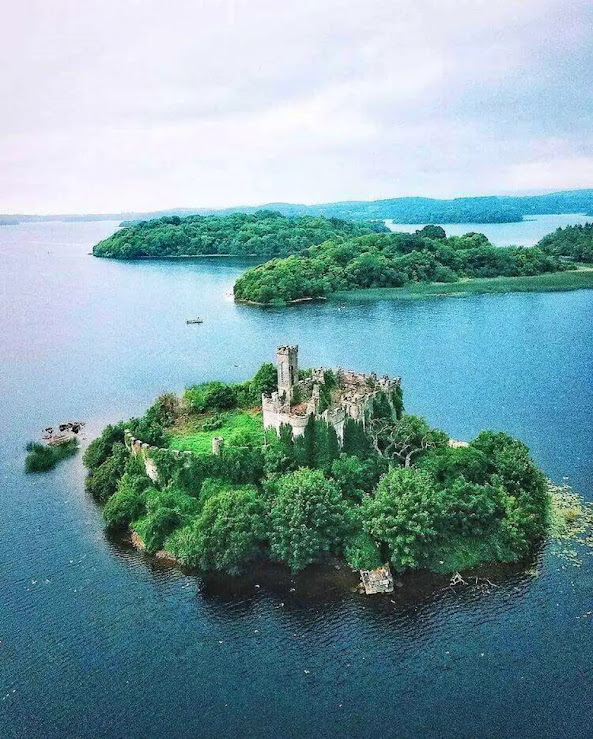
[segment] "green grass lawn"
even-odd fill
[[[207,417],[203,416],[192,419],[182,428],[176,428],[169,434],[169,448],[193,451],[200,454],[210,454],[212,439],[217,436],[222,437],[228,446],[256,446],[262,443],[263,437],[263,425],[261,413],[239,410],[222,414],[224,421],[221,427],[211,430],[202,430],[201,425]]]
[[[416,283],[399,288],[376,288],[338,292],[329,297],[333,300],[358,300],[395,299],[404,300],[443,297],[458,297],[466,295],[494,293],[519,292],[536,292],[561,291],[593,288],[593,266],[588,265],[572,271],[551,273],[528,277],[506,277],[466,279],[453,283]]]

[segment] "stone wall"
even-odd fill
[[[126,429],[124,433],[124,439],[125,445],[130,452],[132,456],[139,456],[143,461],[145,469],[147,475],[154,483],[158,483],[159,479],[157,466],[153,453],[159,451],[160,448],[142,441],[134,437],[130,431]],[[192,455],[192,451],[185,451],[166,449],[177,456],[184,455]]]

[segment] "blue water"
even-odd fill
[[[480,223],[452,224],[440,224],[446,231],[448,235],[461,235],[471,232],[484,233],[495,246],[533,246],[544,236],[557,228],[571,225],[589,223],[593,222],[593,216],[580,214],[561,214],[559,215],[542,215],[526,217],[524,221],[517,223],[486,224]],[[385,222],[391,230],[398,232],[412,232],[428,224],[395,224],[389,220]]]
[[[464,440],[486,427],[504,429],[526,440],[545,472],[559,482],[565,476],[587,499],[593,499],[593,382],[593,291],[482,296],[422,301],[310,305],[289,309],[257,309],[235,305],[227,294],[246,263],[232,260],[125,263],[96,260],[87,255],[93,243],[116,228],[112,223],[45,223],[0,228],[0,424],[0,737],[228,737],[340,736],[457,737],[586,737],[591,736],[593,671],[593,565],[589,550],[578,552],[583,566],[572,566],[548,548],[531,571],[511,574],[495,588],[440,589],[430,595],[372,600],[328,586],[314,599],[296,582],[296,592],[268,584],[212,589],[195,577],[161,566],[105,537],[98,506],[85,494],[80,456],[39,477],[23,475],[24,444],[45,425],[73,418],[86,419],[89,437],[109,422],[141,412],[159,392],[215,377],[234,381],[247,377],[283,342],[299,343],[302,364],[327,364],[402,375],[406,407]],[[206,320],[202,326],[186,326],[185,319],[199,315]]]

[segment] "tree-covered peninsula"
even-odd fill
[[[169,394],[160,397],[143,417],[108,426],[83,455],[88,470],[87,489],[104,504],[103,515],[110,529],[132,531],[135,542],[153,554],[163,550],[185,566],[203,571],[241,572],[254,561],[277,561],[296,571],[337,556],[356,569],[370,570],[386,562],[397,571],[423,568],[439,572],[453,572],[485,562],[515,562],[526,558],[545,534],[549,512],[548,482],[533,462],[525,445],[502,432],[482,431],[469,445],[454,441],[420,417],[404,413],[401,390],[374,377],[323,370],[296,370],[289,396],[278,397],[281,379],[273,364],[264,364],[252,379],[241,384],[207,383],[188,388],[182,398]],[[288,405],[288,414],[308,414],[301,434],[287,424],[265,429],[261,408],[262,396]],[[365,397],[364,418],[347,417],[338,437],[335,424],[337,410],[353,402],[349,383],[360,383]]]
[[[283,303],[310,298],[320,298],[339,291],[374,288],[399,287],[421,283],[452,283],[468,278],[523,277],[565,271],[574,268],[574,261],[586,261],[588,252],[577,252],[565,237],[550,243],[544,239],[539,247],[494,247],[483,234],[469,233],[463,236],[448,236],[440,226],[428,226],[411,234],[405,233],[371,234],[348,238],[338,237],[308,248],[303,253],[280,259],[273,259],[249,270],[236,281],[234,291],[236,299],[260,304]]]
[[[354,222],[319,216],[303,216],[290,218],[273,211],[259,211],[252,214],[236,213],[224,216],[207,216],[195,215],[184,218],[177,216],[168,216],[124,227],[93,247],[93,256],[121,259],[162,258],[208,255],[235,255],[240,256],[283,257],[300,252],[312,245],[321,243],[331,238],[356,236],[376,232],[388,232],[387,228],[380,222]]]

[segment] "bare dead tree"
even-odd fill
[[[414,456],[427,449],[437,447],[436,430],[427,427],[422,429],[422,434],[418,429],[411,428],[405,418],[397,422],[387,419],[378,418],[369,421],[367,427],[368,433],[374,448],[380,456],[391,461],[398,460],[405,468],[410,467]]]

